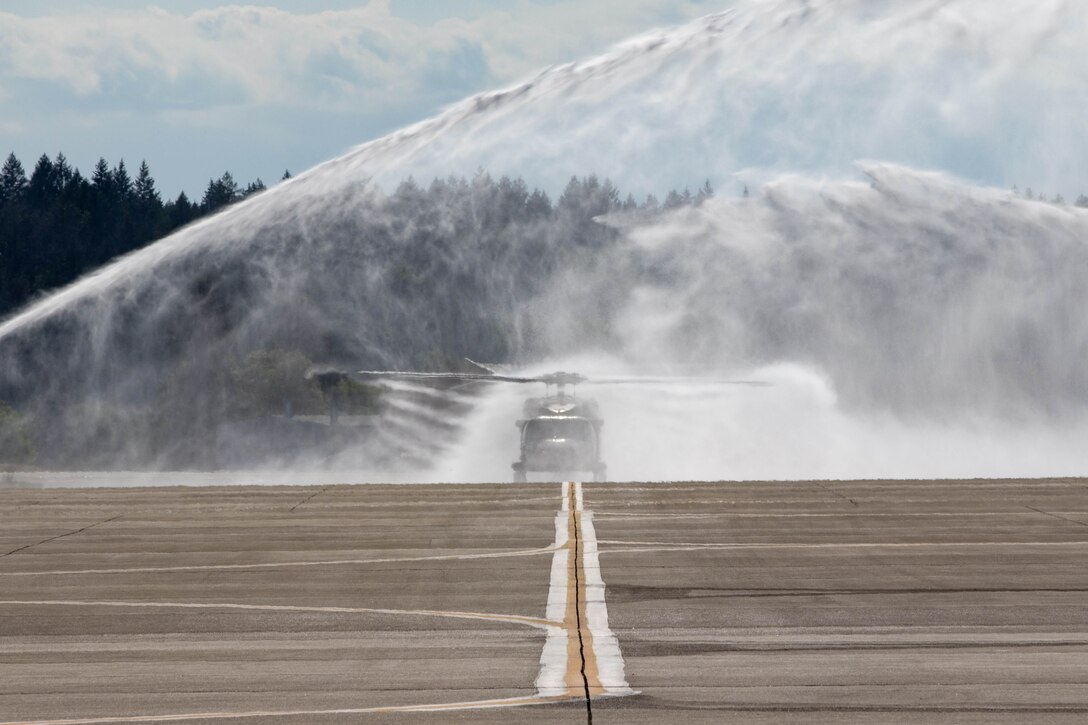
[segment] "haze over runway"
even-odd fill
[[[1088,576],[1082,564],[1088,544],[1088,482],[1077,479],[1030,480],[491,485],[45,489],[0,490],[0,723],[239,722],[477,722],[958,722],[1081,722],[1088,712]]]

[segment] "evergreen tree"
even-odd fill
[[[1088,208],[1088,196],[1082,194],[1078,196],[1075,202],[1075,206],[1082,208]]]
[[[203,213],[211,213],[236,201],[239,196],[239,189],[230,172],[225,172],[221,178],[210,180],[200,205]]]
[[[62,152],[59,152],[53,164],[56,178],[60,188],[65,188],[75,180],[77,173],[70,165]]]
[[[113,196],[114,180],[113,176],[105,159],[100,157],[95,167],[92,177],[92,183],[96,190],[104,197],[109,197]]]
[[[12,151],[7,158],[0,172],[0,203],[16,199],[22,196],[29,184],[23,166]]]
[[[670,190],[666,196],[664,204],[664,209],[676,209],[685,204],[683,196],[675,190]]]
[[[707,200],[714,197],[714,192],[709,180],[710,179],[706,179],[703,185],[696,194],[694,202],[696,205],[700,205]]]
[[[134,192],[133,185],[125,164],[122,158],[111,172],[114,184],[116,194],[123,199],[128,199]]]
[[[550,199],[547,194],[543,191],[536,189],[529,196],[526,202],[526,214],[529,219],[538,219],[547,217],[552,214],[552,205]]]
[[[161,206],[161,198],[159,193],[155,187],[155,182],[151,175],[149,167],[145,159],[143,160],[139,168],[138,175],[133,186],[135,196],[140,203],[145,206]]]
[[[45,209],[54,201],[59,194],[60,188],[53,163],[46,154],[42,154],[35,166],[30,178],[27,188],[27,197],[33,207],[40,210]]]
[[[167,210],[170,228],[173,229],[183,226],[199,216],[199,208],[191,203],[187,195],[182,190],[177,199],[169,204]]]
[[[266,186],[262,180],[258,177],[254,182],[249,183],[243,193],[243,196],[247,197],[253,194],[266,190]]]

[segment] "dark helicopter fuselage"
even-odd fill
[[[590,399],[581,399],[561,393],[554,396],[525,400],[524,418],[516,421],[521,433],[521,458],[513,464],[516,482],[525,482],[528,473],[536,472],[557,473],[571,473],[588,472],[593,474],[595,480],[604,480],[606,473],[605,466],[601,459],[600,432],[603,421],[600,417],[596,402]]]

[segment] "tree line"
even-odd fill
[[[0,169],[0,319],[37,297],[67,284],[116,257],[137,250],[183,226],[267,188],[260,178],[243,187],[237,183],[229,171],[209,181],[200,200],[194,202],[183,190],[174,200],[163,200],[145,160],[133,176],[122,159],[112,166],[101,157],[89,178],[70,165],[62,152],[52,159],[43,153],[28,175],[22,162],[11,152]],[[540,218],[573,211],[570,205],[590,203],[593,208],[577,211],[598,213],[637,210],[648,213],[688,205],[697,205],[714,194],[708,180],[696,192],[671,190],[660,200],[652,193],[640,202],[629,194],[624,199],[612,182],[592,176],[572,179],[555,206],[543,190],[530,190],[523,180],[505,178],[495,182],[495,192],[524,205],[527,216]],[[411,179],[399,188],[394,198],[472,184],[468,179],[437,179],[428,190],[419,189]]]
[[[62,152],[52,159],[43,153],[28,175],[21,161],[11,152],[0,169],[0,317],[6,316],[41,293],[64,285],[116,257],[142,247],[180,227],[266,188],[260,178],[242,188],[229,172],[210,180],[200,201],[192,201],[184,191],[172,200],[163,200],[146,161],[141,163],[134,178],[122,159],[112,166],[103,158],[97,162],[89,179],[69,163]]]
[[[421,185],[410,178],[389,191],[352,185],[326,193],[304,218],[272,219],[224,232],[231,243],[216,245],[215,252],[177,260],[174,269],[146,280],[130,294],[113,289],[121,322],[104,326],[91,346],[78,314],[44,323],[4,340],[7,354],[29,374],[0,377],[0,401],[12,406],[0,419],[0,462],[37,458],[37,465],[69,467],[232,465],[250,453],[255,463],[263,453],[238,441],[276,440],[276,456],[295,455],[293,436],[322,447],[321,435],[355,446],[346,427],[311,438],[305,422],[287,423],[285,413],[306,417],[334,409],[346,415],[373,413],[380,405],[373,391],[359,386],[327,389],[303,373],[313,365],[449,370],[465,356],[492,361],[526,359],[549,349],[551,314],[535,315],[529,306],[550,309],[556,296],[585,295],[576,278],[608,263],[606,252],[623,237],[619,228],[597,221],[610,212],[651,216],[680,206],[701,204],[715,194],[710,185],[638,199],[597,175],[572,178],[555,198],[517,178],[495,178],[482,169],[472,177],[450,176]],[[59,162],[48,159],[0,205],[0,214],[49,229],[52,251],[8,267],[11,234],[3,237],[3,274],[30,277],[29,295],[39,294],[216,208],[216,193],[231,180],[213,180],[200,204],[189,204],[190,216],[175,218],[178,202],[147,203],[150,171],[126,185],[120,164],[85,182],[66,184],[51,192],[52,204],[44,204],[29,190]],[[586,298],[570,327],[572,336],[600,340],[608,335],[608,301]],[[95,220],[113,237],[65,232],[62,212],[75,216],[86,231]],[[63,192],[68,185],[88,196],[90,205],[79,217]],[[109,349],[109,369],[126,371],[122,376],[87,373],[104,362],[93,355],[99,346]],[[36,265],[53,268],[65,261],[68,276],[34,276]],[[115,246],[94,256],[87,244],[110,238]],[[114,215],[124,215],[128,227],[113,228],[106,203],[112,199]],[[149,208],[160,225],[133,231]],[[245,197],[246,189],[224,195],[226,200]],[[122,380],[125,393],[109,387]]]
[[[1062,194],[1059,193],[1048,199],[1046,194],[1042,192],[1036,194],[1029,186],[1021,193],[1018,186],[1014,185],[1011,190],[1014,195],[1029,200],[1045,202],[1060,206],[1066,205],[1066,201]],[[1088,208],[1088,195],[1080,194],[1073,203],[1074,206],[1081,208]]]

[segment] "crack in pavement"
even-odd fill
[[[1025,506],[1025,508],[1043,515],[1060,520],[1082,526],[1088,526],[1088,523],[1065,517],[1058,514],[1047,512],[1031,506]]]
[[[573,536],[574,580],[576,627],[579,641],[580,671],[584,689],[587,715],[587,722],[591,725],[593,721],[590,686],[586,671],[586,661],[581,614],[581,546],[581,528],[577,510],[576,499],[573,486],[570,486],[570,509],[573,522],[572,530]]]
[[[823,490],[847,501],[855,507],[860,506],[855,500],[819,482],[814,482],[815,485]]]
[[[328,490],[328,487],[325,487],[312,494],[300,501],[290,508],[288,512],[294,512],[298,508],[303,505],[309,502],[316,497],[324,493]]]
[[[56,540],[84,532],[95,527],[114,521],[122,517],[118,515],[107,519],[90,524],[79,529],[60,534],[40,541],[22,546],[12,550],[4,554],[0,554],[0,558],[6,557],[31,548]]]

